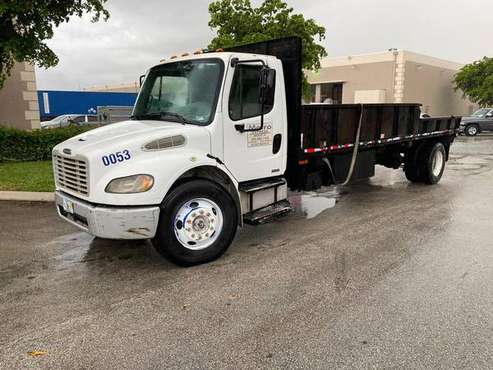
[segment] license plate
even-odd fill
[[[63,207],[64,211],[69,213],[72,214],[74,213],[74,203],[69,200],[63,199]]]

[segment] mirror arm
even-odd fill
[[[261,124],[259,129],[258,127],[258,131],[261,131],[263,129],[264,125],[264,120],[265,96],[262,96],[261,111]],[[264,90],[264,95],[265,93],[265,88]]]

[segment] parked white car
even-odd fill
[[[97,116],[95,115],[65,114],[67,115],[62,115],[55,118],[49,121],[41,122],[41,129],[49,129],[53,128],[66,127],[70,125],[80,125],[89,124],[93,122],[97,122]]]

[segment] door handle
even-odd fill
[[[245,125],[243,124],[236,124],[235,127],[235,129],[241,133],[245,132]]]

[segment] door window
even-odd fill
[[[235,73],[233,79],[229,100],[229,113],[231,120],[236,121],[261,115],[260,84],[261,71],[262,67],[258,65],[249,65],[241,64],[236,66]],[[274,94],[270,95],[264,105],[264,114],[268,113],[272,110],[274,103]]]

